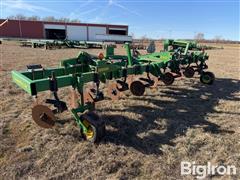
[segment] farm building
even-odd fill
[[[128,26],[126,25],[99,24],[79,23],[52,22],[40,21],[17,20],[0,19],[0,38],[19,38],[42,39],[63,39],[85,41],[110,41],[123,42],[132,41],[132,37],[128,35]]]

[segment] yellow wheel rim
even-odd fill
[[[85,134],[87,139],[90,139],[94,137],[94,132],[89,122],[85,120],[84,119],[83,123],[87,128],[87,132]]]

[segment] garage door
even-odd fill
[[[80,26],[68,25],[67,28],[67,39],[72,40],[87,40],[87,27],[85,26]]]
[[[100,40],[96,38],[96,35],[99,34],[103,35],[104,34],[105,36],[106,32],[106,27],[91,27],[90,25],[89,30],[89,40],[92,41],[98,41]]]

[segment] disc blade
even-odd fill
[[[143,83],[140,81],[133,81],[130,85],[130,90],[133,95],[138,96],[142,96],[143,95],[145,91],[145,87]]]
[[[56,118],[54,114],[51,109],[50,110],[47,106],[41,105],[37,105],[32,108],[32,117],[36,124],[37,124],[41,127],[46,128],[52,128],[54,126]]]

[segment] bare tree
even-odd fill
[[[40,17],[38,16],[31,16],[27,18],[27,20],[38,21],[40,20]]]
[[[59,19],[55,19],[59,22],[70,22],[70,19],[68,18],[61,18]]]
[[[225,40],[221,37],[223,36],[217,35],[216,35],[213,40],[217,42],[223,41]]]
[[[144,42],[148,42],[149,38],[148,40],[147,35],[143,35],[141,38],[141,42],[144,43]]]
[[[17,14],[16,17],[17,20],[26,20],[27,18],[27,17],[21,14]]]
[[[132,31],[130,34],[131,37],[132,35],[132,39],[135,39],[135,35]]]
[[[73,19],[69,21],[75,23],[79,23],[82,22],[78,19]]]
[[[42,19],[43,21],[56,22],[57,21],[55,17],[53,16],[49,16],[45,17]]]
[[[17,15],[8,16],[7,19],[18,20],[25,20],[40,21],[40,20],[52,22],[73,22],[78,23],[82,22],[78,19],[72,19],[61,17],[63,18],[56,18],[53,16],[46,16],[48,17],[41,18],[38,16],[32,16],[28,17],[21,14],[17,14]]]
[[[27,18],[27,17],[21,14],[18,14],[14,16],[8,16],[7,19],[20,20],[26,20]]]
[[[10,19],[15,20],[15,16],[11,15],[13,16],[8,16],[7,19],[9,19],[12,20]]]
[[[194,39],[197,40],[204,40],[204,33],[200,32],[199,32],[197,34],[196,32]]]

